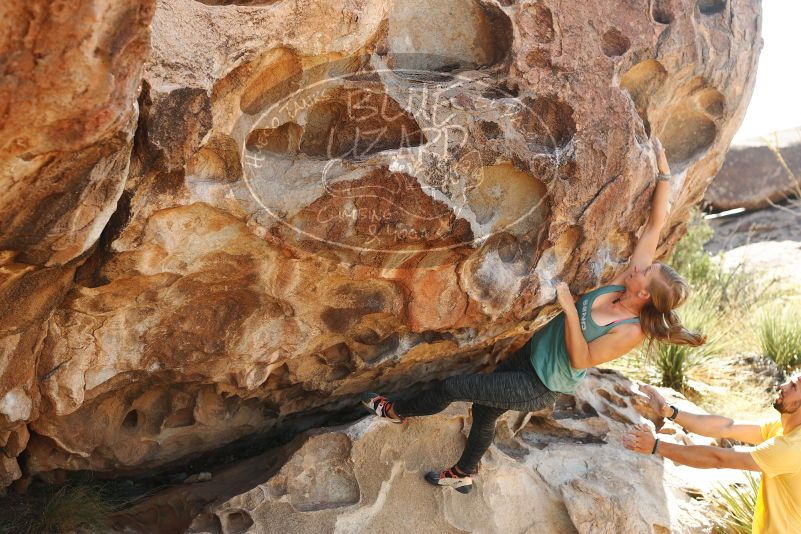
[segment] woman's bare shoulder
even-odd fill
[[[610,331],[628,340],[637,340],[642,341],[645,337],[645,333],[640,323],[636,322],[637,323],[628,323],[617,325]]]

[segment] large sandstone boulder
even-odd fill
[[[137,98],[148,47],[149,25],[154,9],[153,0],[58,2],[19,0],[0,4],[0,202],[0,489],[21,475],[15,458],[26,446],[29,434],[26,424],[36,419],[42,409],[37,362],[46,332],[45,322],[73,285],[75,273],[115,212],[127,178],[138,113]]]
[[[689,479],[685,470],[655,456],[645,456],[626,451],[618,441],[630,424],[649,423],[650,414],[632,383],[613,371],[591,371],[574,396],[561,396],[554,410],[527,414],[509,412],[500,420],[497,438],[482,462],[474,491],[467,495],[431,487],[421,478],[424,471],[451,465],[461,452],[470,423],[468,404],[456,403],[436,416],[409,419],[403,426],[369,417],[351,424],[309,432],[282,448],[244,461],[213,474],[211,481],[174,486],[115,516],[115,529],[130,532],[187,532],[215,534],[266,533],[311,533],[424,532],[635,534],[698,533],[711,531],[709,504],[692,496],[708,492],[714,484],[731,482],[731,473],[713,471]],[[664,439],[689,443],[689,438],[671,425],[663,427]],[[683,399],[676,400],[683,407],[692,406]]]
[[[646,215],[655,169],[648,136],[660,136],[676,176],[673,212],[660,251],[665,254],[682,233],[688,207],[698,203],[721,162],[750,97],[761,39],[758,1],[669,0],[617,2],[351,0],[235,2],[160,0],[153,14],[146,3],[112,2],[76,13],[46,2],[8,2],[2,25],[16,28],[0,46],[20,59],[7,65],[13,105],[2,109],[2,215],[3,307],[0,367],[0,433],[5,483],[20,475],[14,459],[27,443],[27,469],[32,473],[62,468],[134,472],[155,469],[282,423],[313,408],[337,409],[367,387],[391,391],[448,374],[490,366],[549,318],[555,279],[567,280],[577,294],[601,283],[622,267]]]
[[[774,133],[733,145],[722,166],[707,191],[705,197],[705,202],[715,210],[727,210],[741,207],[750,210],[767,207],[790,196],[799,196],[801,192],[801,135],[801,129],[792,129]]]

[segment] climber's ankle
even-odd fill
[[[394,405],[391,401],[387,403],[386,412],[386,413],[391,419],[398,420],[402,420],[402,419],[395,411]]]
[[[462,477],[471,476],[473,473],[463,469],[458,466],[459,465],[454,465],[451,469],[454,473],[455,474]]]

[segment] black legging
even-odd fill
[[[525,411],[536,411],[552,405],[560,393],[549,390],[541,381],[530,363],[530,341],[506,360],[492,374],[476,374],[455,376],[439,382],[431,389],[409,399],[393,403],[394,410],[400,417],[432,415],[443,410],[453,401],[471,401],[473,420],[465,449],[455,467],[467,474],[474,473],[481,458],[494,439],[496,419],[508,410]]]

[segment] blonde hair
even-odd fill
[[[706,342],[706,336],[696,332],[692,332],[682,325],[680,318],[674,310],[683,304],[689,295],[689,286],[675,270],[664,264],[656,262],[660,269],[661,276],[654,278],[648,288],[651,297],[649,302],[645,304],[640,313],[640,324],[643,331],[650,340],[679,345],[699,346]]]

